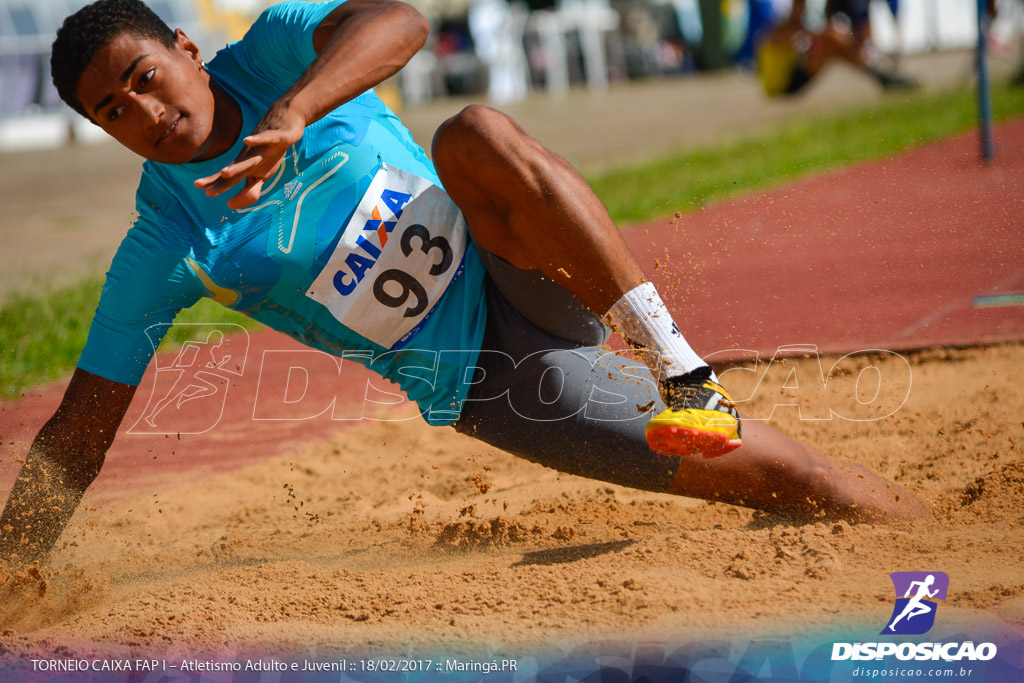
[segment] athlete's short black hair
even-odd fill
[[[51,71],[53,82],[62,100],[86,118],[91,118],[77,97],[77,91],[80,79],[96,52],[113,40],[118,34],[127,33],[140,37],[154,39],[170,48],[175,45],[175,34],[160,17],[140,0],[97,0],[66,18],[56,35],[51,54]]]

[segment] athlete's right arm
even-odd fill
[[[87,488],[98,475],[108,449],[135,393],[136,387],[108,380],[78,368],[74,373],[58,410],[38,433],[31,447],[0,518],[0,559],[19,565],[45,559],[58,539]]]

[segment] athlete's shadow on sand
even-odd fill
[[[564,564],[594,557],[613,552],[617,552],[635,544],[635,539],[609,542],[590,544],[525,553],[522,559],[511,566],[518,566]]]

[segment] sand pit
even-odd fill
[[[174,477],[97,505],[87,496],[48,568],[5,577],[0,606],[0,654],[8,665],[34,656],[323,657],[340,651],[394,655],[405,652],[523,652],[609,638],[685,642],[711,637],[851,629],[876,635],[892,611],[891,571],[944,571],[951,586],[933,634],[980,628],[1017,640],[1024,629],[1024,425],[1022,421],[1024,345],[1006,345],[975,349],[922,351],[905,356],[914,382],[905,403],[884,419],[801,421],[794,406],[778,405],[772,424],[840,459],[863,464],[896,481],[933,505],[934,519],[897,525],[801,524],[727,505],[638,492],[553,472],[488,448],[449,429],[427,427],[417,421],[365,423],[325,443],[185,487]],[[869,366],[885,379],[907,372],[903,357],[860,358],[827,388],[832,413],[864,416]],[[755,387],[758,373],[739,370],[723,376],[737,397],[751,397],[745,412],[767,416],[775,404],[801,403],[806,416],[818,408],[780,385]],[[789,361],[787,368],[808,379],[819,369],[814,358]],[[821,359],[827,372],[836,358]]]

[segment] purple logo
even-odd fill
[[[918,635],[926,633],[933,626],[937,609],[937,600],[946,600],[950,580],[944,572],[895,572],[890,574],[895,590],[895,604],[891,617],[881,634]]]

